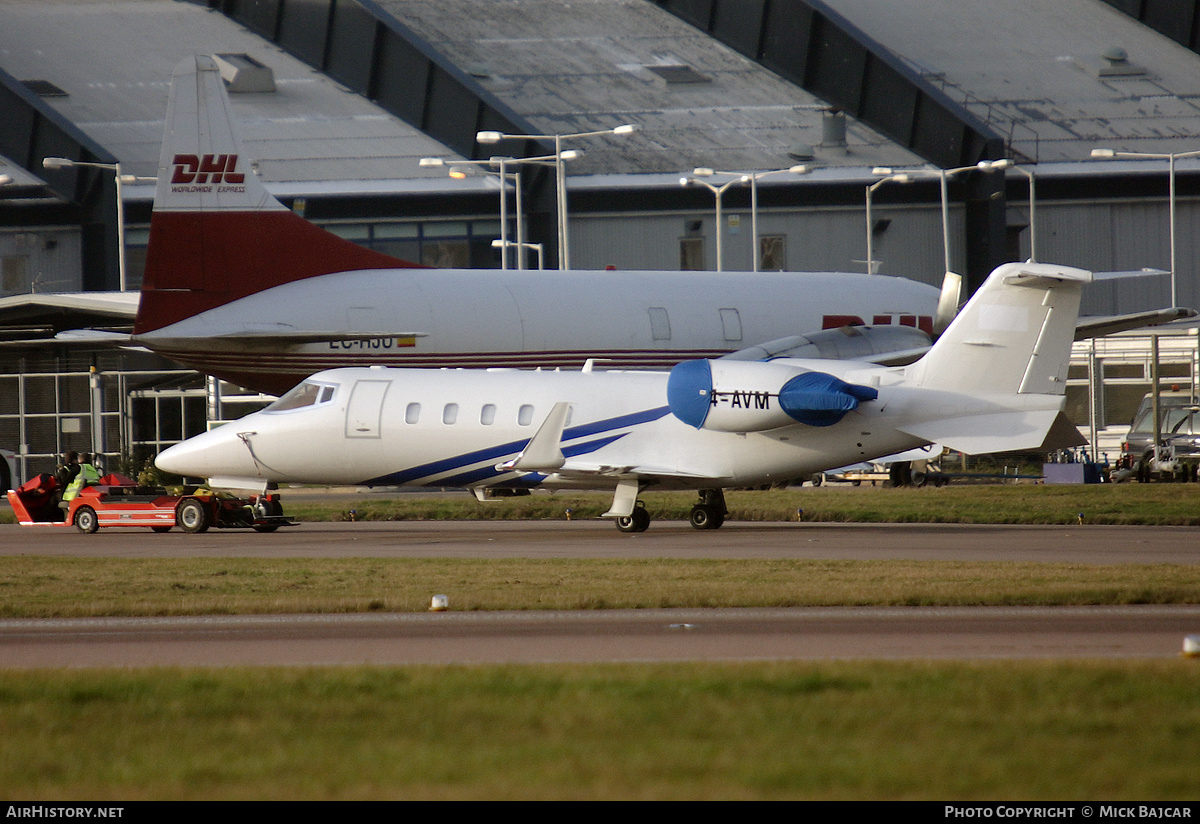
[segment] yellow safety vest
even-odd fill
[[[66,502],[70,501],[77,496],[85,485],[99,480],[101,476],[95,467],[90,464],[81,464],[79,472],[66,489],[63,494],[62,500]]]

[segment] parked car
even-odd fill
[[[1142,482],[1153,480],[1195,480],[1200,460],[1200,415],[1200,404],[1187,392],[1159,392],[1160,441],[1157,457],[1153,448],[1154,432],[1153,399],[1150,393],[1143,398],[1122,447],[1122,455],[1117,472],[1125,477],[1131,476]]]

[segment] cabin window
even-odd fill
[[[723,332],[724,340],[728,342],[740,342],[742,339],[742,330],[739,312],[736,308],[723,308],[719,310]]]
[[[458,404],[454,403],[449,403],[444,406],[442,420],[443,424],[452,425],[456,422],[458,411]]]
[[[527,404],[525,404],[520,406],[518,414],[518,424],[522,426],[529,426],[533,420],[534,406]]]
[[[652,339],[656,341],[669,341],[671,338],[671,333],[669,317],[666,309],[662,307],[651,307],[647,309],[649,317],[652,335]]]
[[[405,422],[408,424],[416,424],[419,420],[421,408],[421,404],[417,402],[413,402],[406,405],[405,416]]]
[[[281,412],[330,402],[334,396],[337,385],[323,384],[305,381],[294,388],[267,407],[264,411],[273,412]]]
[[[480,417],[480,423],[483,425],[491,425],[495,422],[496,408],[495,404],[486,404],[481,408]]]

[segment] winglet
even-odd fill
[[[560,445],[570,407],[569,402],[558,402],[553,407],[537,431],[517,457],[496,466],[499,471],[544,471],[560,469],[564,464],[565,458]]]

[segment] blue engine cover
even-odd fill
[[[792,418],[802,423],[813,426],[828,426],[837,423],[848,412],[856,409],[860,402],[875,400],[878,396],[878,391],[871,387],[847,383],[836,377],[822,372],[806,372],[787,381],[780,390],[778,397],[781,408]]]
[[[667,389],[668,406],[673,414],[682,421],[698,429],[703,427],[710,408],[713,385],[711,368],[708,360],[683,361],[673,367],[669,375]]]
[[[835,424],[862,402],[876,399],[879,393],[873,387],[851,384],[825,372],[809,371],[782,363],[696,360],[679,363],[671,371],[667,386],[668,406],[675,417],[694,428],[730,432],[764,431],[791,425],[796,421],[811,426],[827,426]]]

